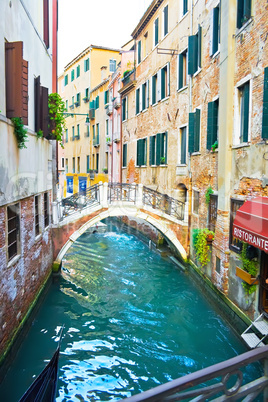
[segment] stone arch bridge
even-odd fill
[[[173,245],[183,260],[187,260],[187,246],[188,226],[186,209],[187,203],[180,201],[139,184],[105,183],[99,183],[88,188],[84,191],[77,193],[72,196],[53,203],[53,223],[52,228],[53,232],[54,264],[55,267],[60,266],[63,257],[75,240],[88,229],[107,217],[123,216],[134,217],[141,219],[149,223],[164,235]]]

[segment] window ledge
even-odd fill
[[[7,267],[8,268],[12,266],[18,262],[21,257],[21,254],[19,254],[15,256],[8,262]]]
[[[35,238],[35,242],[37,242],[42,238],[42,234],[40,232]]]
[[[203,69],[199,67],[197,71],[193,74],[193,77],[196,77],[202,70]]]
[[[218,49],[215,53],[211,55],[211,59],[213,59],[217,58],[217,55],[218,57],[220,53],[220,49]]]
[[[164,102],[169,99],[170,95],[167,96],[159,101]]]
[[[163,167],[168,167],[168,165],[166,164],[161,164],[158,166]]]
[[[237,27],[237,30],[234,36],[236,38],[240,35],[245,28],[253,22],[253,18],[252,17],[244,23],[241,28],[238,29]]]
[[[178,89],[177,92],[179,93],[185,91],[187,88],[188,90],[188,84],[183,87]]]
[[[184,19],[185,19],[188,14],[189,14],[189,9],[186,13],[181,16],[179,22],[180,22]]]
[[[237,149],[247,147],[251,146],[250,145],[250,143],[248,142],[243,142],[245,143],[235,144],[237,145],[232,145],[232,149]]]
[[[195,151],[197,152],[193,152],[191,155],[191,156],[200,155],[201,155],[201,152],[199,151]]]

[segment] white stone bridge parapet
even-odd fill
[[[60,264],[61,260],[68,249],[76,239],[90,227],[96,224],[107,217],[122,216],[135,217],[143,220],[151,224],[163,234],[175,247],[183,259],[187,260],[186,246],[187,248],[187,231],[188,223],[187,219],[188,215],[187,210],[187,204],[173,198],[165,194],[160,193],[144,186],[141,184],[101,183],[101,182],[88,188],[84,191],[77,193],[72,196],[53,203],[53,230],[54,258],[56,263]]]

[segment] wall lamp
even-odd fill
[[[64,112],[62,113],[66,118],[68,117],[72,117],[78,115],[87,116],[86,119],[85,124],[86,126],[90,126],[90,123],[89,114],[77,113],[68,113]]]

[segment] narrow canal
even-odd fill
[[[134,236],[114,228],[114,231],[93,234],[85,233],[73,245],[66,256],[61,277],[54,280],[11,367],[0,387],[0,401],[16,402],[51,357],[57,345],[57,332],[63,323],[65,327],[59,363],[59,380],[57,401],[103,401],[118,400],[237,355],[246,351],[245,347],[197,288],[187,274],[178,269],[172,262],[149,250],[148,246],[143,243]],[[254,375],[253,368],[247,371],[246,375],[250,377]]]

